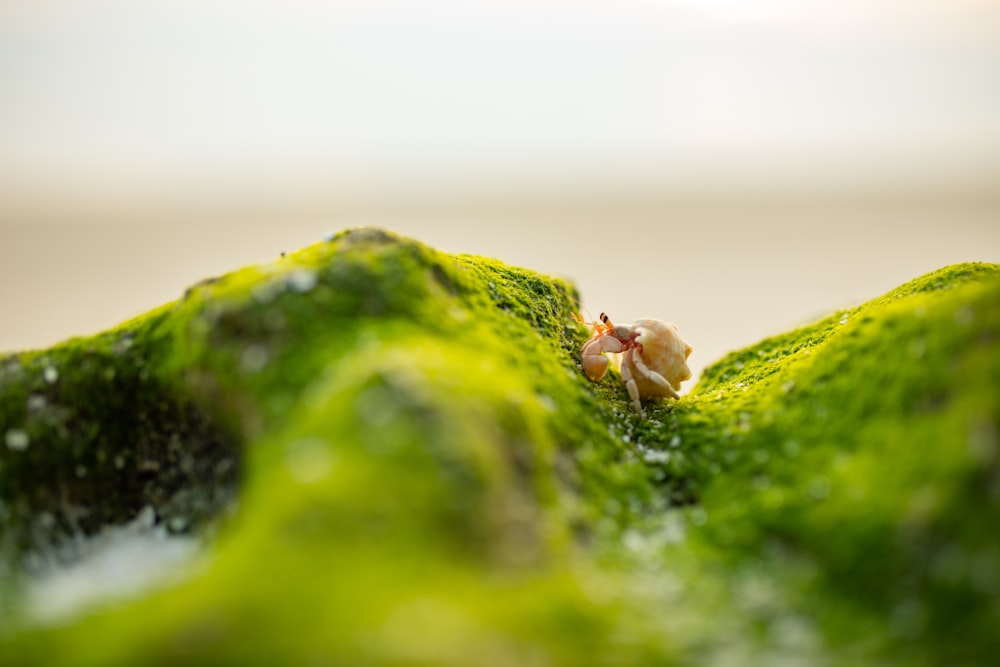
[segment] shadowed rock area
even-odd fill
[[[708,369],[692,392],[677,402],[649,402],[645,420],[635,415],[617,373],[592,385],[579,368],[577,353],[590,333],[571,319],[579,301],[571,284],[486,258],[446,254],[378,229],[354,229],[275,261],[204,281],[177,300],[106,334],[0,360],[0,656],[3,665],[262,664],[482,665],[671,664],[981,664],[1000,649],[1000,537],[1000,266],[969,264],[945,268],[858,307],[731,354]],[[109,590],[58,616],[37,612],[89,560],[100,544]],[[161,553],[184,540],[180,561],[146,566],[171,570],[154,588],[118,589],[130,566],[114,550],[150,560],[135,536],[150,536]]]

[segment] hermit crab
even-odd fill
[[[621,375],[637,414],[644,415],[640,399],[663,397],[679,398],[680,382],[691,378],[692,374],[686,362],[693,348],[680,337],[676,325],[655,319],[638,319],[630,325],[615,325],[605,313],[601,313],[600,322],[587,322],[579,315],[574,315],[575,321],[593,327],[595,333],[582,348],[581,359],[584,372],[591,381],[599,381],[606,373],[610,362],[604,353],[622,353]]]

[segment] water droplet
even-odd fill
[[[548,412],[555,412],[558,408],[557,404],[553,398],[545,394],[539,394],[537,397],[539,403],[542,408]]]
[[[808,489],[809,495],[818,500],[824,499],[829,495],[831,488],[830,482],[824,477],[815,477],[810,483]]]
[[[168,522],[168,527],[171,532],[176,533],[184,531],[188,525],[188,520],[182,516],[173,516]]]
[[[669,442],[669,446],[673,448],[679,447],[682,441],[681,437],[675,434]]]
[[[276,297],[280,295],[284,287],[283,283],[279,281],[267,281],[259,284],[252,291],[253,297],[258,303],[265,304],[271,303]]]
[[[5,442],[7,447],[13,451],[24,451],[30,446],[30,437],[26,431],[19,429],[8,429],[5,435]]]
[[[114,467],[118,470],[122,470],[125,465],[125,460],[123,456],[117,455],[114,460]]]
[[[124,333],[119,340],[114,343],[113,350],[114,354],[120,356],[127,352],[133,344],[134,340],[134,334],[130,333]]]
[[[288,277],[287,281],[292,290],[299,293],[306,293],[312,290],[317,285],[317,277],[314,271],[306,269],[300,269],[291,273]]]
[[[44,396],[37,394],[30,395],[27,400],[27,411],[36,413],[41,412],[47,407],[47,401]]]
[[[46,383],[51,385],[56,383],[58,381],[59,375],[58,369],[53,366],[47,366],[43,371],[43,378]]]
[[[241,366],[245,372],[255,373],[263,369],[267,364],[269,360],[269,354],[265,346],[256,344],[247,346],[241,357]]]
[[[86,477],[88,471],[86,467],[82,465],[77,465],[75,468],[75,474],[78,478],[82,479]]]

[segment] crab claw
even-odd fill
[[[619,353],[623,351],[624,347],[623,343],[613,336],[605,335],[599,335],[589,340],[582,350],[581,359],[583,370],[590,380],[595,382],[600,380],[605,374],[609,365],[609,360],[603,353]]]

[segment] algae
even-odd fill
[[[726,356],[679,402],[650,402],[646,420],[631,413],[626,392],[614,373],[591,385],[578,368],[577,352],[589,333],[570,318],[579,301],[572,284],[487,258],[445,254],[385,231],[356,228],[266,265],[247,268],[194,285],[182,298],[103,335],[0,360],[0,661],[6,665],[107,665],[199,663],[420,664],[982,664],[1000,648],[1000,543],[995,530],[1000,512],[1000,266],[968,264],[941,269],[872,301]],[[205,561],[178,584],[86,610],[60,626],[43,625],[26,614],[19,594],[36,561],[60,552],[54,546],[132,519],[140,510],[179,532],[210,533]]]

